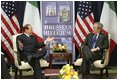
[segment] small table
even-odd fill
[[[50,68],[52,68],[52,64],[53,60],[65,60],[69,61],[69,64],[72,64],[72,53],[64,52],[53,52],[55,53],[50,53],[49,58]]]
[[[48,78],[49,77],[54,76],[58,76],[59,74],[59,69],[45,69],[43,73],[44,73],[44,76]]]

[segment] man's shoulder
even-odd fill
[[[101,33],[99,34],[101,38],[101,36],[106,37],[108,36],[108,34],[102,33]]]
[[[17,36],[17,37],[21,38],[25,37],[25,34],[23,33]]]
[[[86,36],[93,36],[95,34],[92,33],[90,33]]]

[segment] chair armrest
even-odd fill
[[[102,59],[101,64],[104,64],[105,56],[107,52],[108,49],[105,49],[103,53],[103,55]]]
[[[20,53],[18,51],[14,51],[14,59],[17,59],[15,61],[19,62],[18,63],[18,65],[21,65]]]

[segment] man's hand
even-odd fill
[[[46,40],[46,42],[50,42],[54,40],[54,37],[50,37],[50,35]]]
[[[22,51],[23,47],[23,42],[22,44],[19,40],[18,43],[19,47]]]
[[[98,48],[93,48],[92,47],[91,52],[94,52],[98,50]]]

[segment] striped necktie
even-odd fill
[[[91,47],[92,48],[94,48],[97,40],[97,34],[95,34],[92,40]]]

